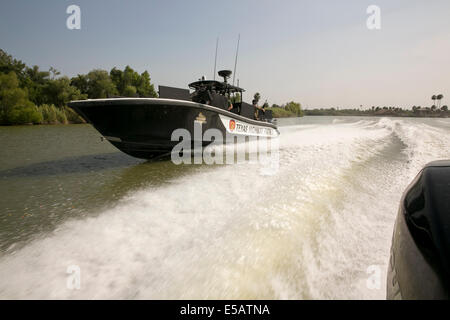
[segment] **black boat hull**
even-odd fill
[[[402,198],[394,229],[387,280],[387,299],[434,299],[449,299],[450,279],[450,161],[437,161],[427,164],[406,190]]]
[[[178,129],[188,130],[193,142],[195,138],[194,129],[194,124],[201,124],[202,136],[207,129],[218,129],[222,134],[251,135],[276,137],[279,133],[276,126],[270,123],[249,119],[225,110],[207,105],[187,101],[153,98],[120,98],[116,99],[100,99],[76,101],[70,102],[69,106],[95,127],[107,140],[120,150],[134,157],[145,159],[151,159],[162,156],[169,155],[173,148],[179,141],[172,141],[172,133]],[[202,145],[206,147],[211,141],[201,141]],[[230,130],[230,120],[234,125],[234,129]],[[236,124],[243,124],[237,127],[242,130],[237,130]]]

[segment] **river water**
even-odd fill
[[[369,118],[347,117],[305,117],[297,119],[279,119],[280,134],[279,171],[273,175],[262,175],[257,164],[209,165],[174,165],[170,161],[146,162],[120,153],[88,125],[0,127],[0,298],[183,299],[384,299],[386,272],[394,220],[402,192],[423,165],[432,160],[450,158],[450,119]],[[79,289],[67,285],[73,265],[79,268]],[[380,286],[367,286],[374,266],[379,272]]]

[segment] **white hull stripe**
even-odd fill
[[[272,137],[274,138],[279,136],[278,131],[270,127],[255,125],[251,124],[222,115],[219,114],[220,119],[225,128],[228,133],[238,135],[256,136],[267,137]]]

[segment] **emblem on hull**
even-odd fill
[[[195,121],[195,122],[204,123],[206,123],[206,118],[202,113],[201,111],[196,118]]]
[[[229,127],[230,131],[234,131],[235,127],[236,127],[236,123],[235,120],[231,119],[229,122]]]

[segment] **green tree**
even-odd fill
[[[88,79],[88,97],[93,99],[98,98],[107,98],[113,95],[117,95],[118,93],[115,85],[112,81],[108,72],[104,70],[99,69],[95,69],[88,73],[87,77]]]
[[[291,101],[292,102],[287,103],[285,107],[285,110],[289,111],[298,116],[303,116],[303,112],[301,108],[301,105],[302,104]]]
[[[45,84],[48,79],[50,75],[50,72],[46,71],[41,71],[37,65],[36,65],[31,68],[27,68],[25,72],[27,77],[31,82],[42,85]]]
[[[25,102],[26,98],[26,92],[23,90],[18,88],[19,82],[16,73],[11,71],[7,74],[0,74],[0,121],[6,122],[9,114],[16,105]]]
[[[126,87],[131,85],[134,86],[138,83],[139,79],[139,74],[135,71],[129,66],[127,65],[124,70],[122,80],[124,89],[124,91]]]
[[[41,105],[41,104],[45,103],[46,99],[45,95],[43,91],[45,86],[49,80],[50,72],[46,71],[40,71],[38,66],[34,66],[31,68],[26,68],[26,76],[23,82],[23,87],[27,88],[29,96],[30,101],[37,105]]]
[[[22,84],[26,76],[25,72],[26,70],[26,65],[22,61],[14,59],[13,57],[1,49],[0,50],[0,73],[9,74],[10,72],[14,72],[15,73],[18,80],[19,80],[19,84]]]
[[[28,93],[26,89],[19,88],[19,81],[16,73],[12,71],[7,74],[0,74],[0,124],[16,124],[39,123],[42,121],[42,115],[33,103],[28,98]]]
[[[140,76],[137,85],[136,83],[137,93],[138,93],[140,97],[157,97],[156,90],[155,92],[154,86],[151,82],[150,73],[149,75],[148,71],[144,71]]]
[[[138,95],[140,97],[156,97],[157,95],[153,85],[150,81],[151,81],[148,71],[145,71],[140,75],[129,66],[126,66],[124,70],[122,71],[114,67],[110,72],[110,76],[112,81],[115,85],[119,94],[123,96],[134,96]],[[131,87],[135,87],[136,93]]]
[[[69,101],[74,100],[81,100],[87,98],[86,94],[81,94],[80,90],[74,86],[69,85],[71,82],[68,77],[61,77],[61,78],[49,80],[42,90],[45,96],[45,103],[49,104],[53,104],[58,107],[62,107],[66,105]]]
[[[119,94],[123,94],[122,93],[125,87],[123,81],[123,71],[120,70],[115,67],[110,71],[110,77],[112,81],[116,87]]]
[[[82,75],[78,74],[77,76],[72,78],[71,81],[71,85],[75,87],[83,94],[88,94],[89,86],[89,80],[87,75]]]
[[[135,86],[129,85],[127,86],[126,86],[122,93],[123,96],[128,97],[135,97],[137,92],[137,90]]]
[[[54,68],[52,67],[50,67],[49,72],[50,74],[52,79],[54,79],[61,74],[60,73],[60,72]]]

